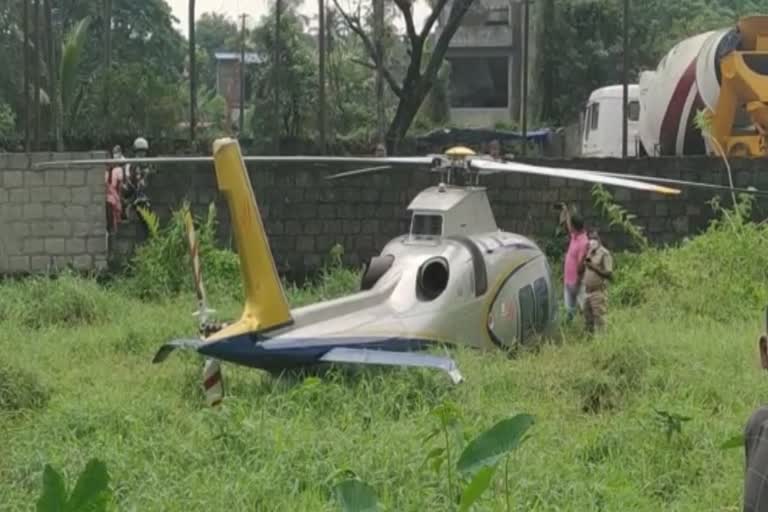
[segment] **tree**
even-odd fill
[[[275,136],[283,136],[298,138],[307,134],[309,130],[315,127],[317,118],[314,114],[317,101],[317,65],[315,41],[305,30],[307,20],[298,14],[295,5],[285,2],[281,10],[279,52],[275,52],[275,10],[273,5],[269,15],[253,32],[253,42],[257,48],[263,49],[263,60],[256,75],[255,109],[259,116],[253,116],[251,126],[254,132],[268,138]],[[280,119],[275,119],[273,106],[275,86],[273,77],[276,61],[276,53],[279,64],[279,75],[276,82],[280,92]]]
[[[202,80],[201,85],[210,88],[214,87],[216,83],[216,76],[215,71],[216,67],[215,55],[216,51],[233,51],[239,47],[239,33],[237,25],[229,18],[221,14],[206,12],[201,15],[196,24],[196,40],[198,48],[206,53],[206,60],[203,64],[198,75]]]
[[[465,14],[472,5],[473,0],[452,0],[449,8],[449,0],[435,0],[430,13],[418,33],[414,24],[411,0],[393,0],[404,18],[408,45],[408,65],[403,78],[399,81],[388,67],[382,66],[384,77],[390,88],[399,99],[396,111],[387,131],[387,149],[390,154],[396,153],[398,144],[405,136],[426,97],[432,88],[443,63],[450,41],[458,29]],[[371,68],[375,70],[377,63],[384,63],[384,56],[377,51],[377,46],[368,34],[359,14],[349,14],[342,9],[337,0],[333,1],[347,24],[361,39],[367,51]],[[425,45],[435,24],[445,9],[449,9],[445,25],[437,32],[435,46],[429,55],[425,55]]]

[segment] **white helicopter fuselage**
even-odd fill
[[[364,345],[385,338],[389,347],[398,344],[402,350],[416,349],[424,343],[442,343],[480,348],[511,348],[517,343],[529,341],[534,334],[546,334],[556,314],[556,302],[546,257],[535,243],[522,236],[502,231],[496,227],[485,189],[481,187],[448,187],[440,185],[426,189],[408,206],[412,214],[411,232],[390,241],[368,265],[363,275],[360,293],[291,310],[293,324],[275,331],[262,344],[268,348],[310,339],[317,344],[325,336],[330,344],[338,344],[341,338]]]

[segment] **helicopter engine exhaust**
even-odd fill
[[[426,300],[430,301],[436,299],[446,289],[449,279],[449,271],[448,262],[442,257],[437,257],[428,260],[420,266],[417,279],[417,289],[419,296]]]

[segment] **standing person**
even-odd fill
[[[501,147],[500,143],[496,138],[489,143],[489,153],[492,159],[500,162],[504,160],[501,154]]]
[[[138,163],[133,166],[128,165],[128,171],[123,190],[124,199],[127,204],[126,210],[131,209],[135,212],[138,207],[149,208],[150,202],[146,192],[147,182],[146,184],[147,176],[150,172],[149,165]],[[134,142],[134,152],[136,158],[146,158],[149,147],[148,142],[142,137],[138,137]]]
[[[611,280],[613,275],[613,261],[611,253],[603,246],[597,232],[592,230],[588,235],[589,240],[588,249],[585,259],[584,282],[584,288],[586,295],[584,305],[584,311],[586,326],[589,332],[594,332],[596,327],[602,328],[607,307],[607,282]]]
[[[123,166],[108,163],[105,175],[106,214],[107,230],[108,233],[113,233],[117,231],[118,225],[123,218],[124,212],[121,194],[125,185],[125,170]],[[115,146],[112,151],[112,159],[124,159],[120,146]]]
[[[569,243],[564,262],[564,296],[566,311],[566,321],[570,322],[576,313],[581,289],[584,266],[583,266],[589,240],[585,231],[583,219],[576,213],[571,213],[566,205],[562,203],[558,206],[561,212],[560,219],[565,225],[569,236]]]
[[[745,471],[743,497],[743,512],[768,512],[768,406],[763,405],[753,412],[744,429],[745,465]],[[762,368],[768,371],[768,333],[764,333],[759,339],[758,348]]]

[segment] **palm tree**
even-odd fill
[[[78,22],[67,34],[62,45],[61,58],[59,69],[59,75],[60,87],[56,88],[58,93],[55,98],[57,114],[56,119],[56,128],[57,150],[63,151],[63,134],[75,117],[79,102],[77,101],[78,93],[82,86],[78,83],[78,70],[87,38],[87,31],[91,22],[90,18],[86,17]]]

